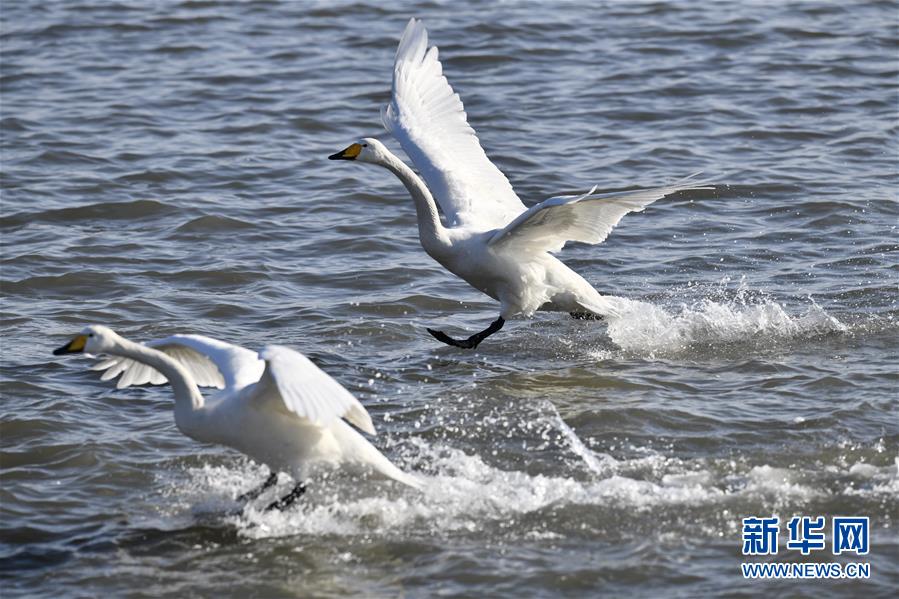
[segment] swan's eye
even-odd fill
[[[368,147],[368,144],[362,144],[362,146],[363,148]]]
[[[95,336],[93,335],[95,334],[91,333],[87,336],[90,337],[91,337],[91,338]]]

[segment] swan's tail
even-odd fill
[[[388,461],[387,460],[388,469],[378,469],[384,474],[390,478],[420,491],[424,490],[424,482],[419,478],[403,471]]]
[[[621,297],[613,296],[604,296],[597,293],[595,296],[587,298],[579,298],[577,302],[584,310],[597,316],[608,318],[618,318],[627,311],[628,306],[631,301]]]
[[[347,461],[356,463],[370,467],[382,475],[416,489],[422,491],[424,487],[423,482],[417,477],[402,471],[396,466],[373,445],[352,427],[346,425],[338,428],[336,432],[343,436],[344,452],[344,457]]]
[[[424,484],[419,478],[403,471],[393,464],[382,454],[373,447],[372,450],[378,455],[369,457],[369,464],[376,470],[383,475],[394,480],[421,491],[424,489]]]

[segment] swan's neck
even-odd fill
[[[165,376],[172,387],[175,398],[175,417],[176,423],[180,429],[189,428],[191,420],[204,406],[204,399],[191,374],[178,362],[163,352],[154,349],[125,339],[119,338],[117,348],[109,353],[132,359],[155,369]]]
[[[411,195],[415,205],[417,216],[420,240],[425,250],[430,254],[437,252],[444,246],[449,246],[449,239],[445,228],[441,222],[436,203],[431,193],[420,177],[401,160],[390,152],[386,152],[386,158],[380,164],[392,172],[400,179]]]

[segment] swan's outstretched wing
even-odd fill
[[[238,346],[200,335],[175,335],[146,343],[147,346],[165,353],[179,362],[187,369],[199,386],[222,388],[242,387],[257,381],[261,375],[264,368],[264,363],[255,352]],[[163,375],[153,368],[129,358],[115,356],[102,359],[90,369],[104,371],[101,380],[109,380],[121,375],[117,383],[117,389],[135,385],[152,384],[156,385],[168,383]]]
[[[531,252],[546,251],[552,252],[559,251],[569,241],[597,244],[603,242],[625,214],[642,210],[651,203],[675,192],[694,189],[714,189],[705,182],[692,180],[695,174],[667,186],[614,194],[592,195],[596,187],[585,195],[554,197],[532,207],[494,235],[487,245],[496,248],[513,249]]]
[[[399,142],[418,170],[446,216],[450,226],[461,225],[486,230],[503,226],[526,209],[501,171],[488,159],[474,131],[467,121],[462,102],[443,75],[436,47],[428,48],[428,35],[423,23],[411,18],[401,39],[395,58],[392,99],[382,116],[386,128]]]
[[[374,435],[375,431],[371,418],[360,402],[346,389],[302,354],[285,346],[271,345],[264,348],[259,354],[265,362],[265,370],[253,393],[253,400],[273,402],[275,408],[297,415],[323,426],[339,418],[344,418],[365,432]]]

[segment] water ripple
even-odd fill
[[[728,4],[644,3],[287,3],[180,0],[152,3],[47,0],[3,6],[0,312],[5,326],[0,381],[3,399],[0,553],[5,596],[171,594],[378,596],[628,595],[651,586],[662,594],[711,595],[733,586],[741,516],[868,514],[873,527],[871,594],[893,595],[899,429],[897,425],[898,243],[895,4],[881,1]],[[571,244],[559,256],[605,293],[625,298],[631,310],[617,321],[583,322],[552,313],[512,323],[472,354],[434,344],[424,327],[473,332],[494,319],[498,305],[445,273],[418,245],[413,207],[401,185],[383,171],[328,162],[327,156],[363,135],[383,135],[377,109],[389,100],[390,66],[401,29],[411,15],[423,17],[483,145],[527,204],[597,184],[606,191],[654,185],[700,170],[716,180],[716,190],[683,193],[626,218],[601,247]],[[57,360],[49,352],[87,322],[104,322],[139,340],[195,331],[256,348],[275,342],[297,346],[361,398],[382,434],[373,441],[394,460],[429,480],[419,496],[378,481],[337,476],[310,486],[309,501],[294,513],[270,514],[232,500],[266,472],[225,449],[193,443],[174,428],[168,388],[114,390],[77,360]],[[830,581],[825,594],[859,594],[852,581]]]

